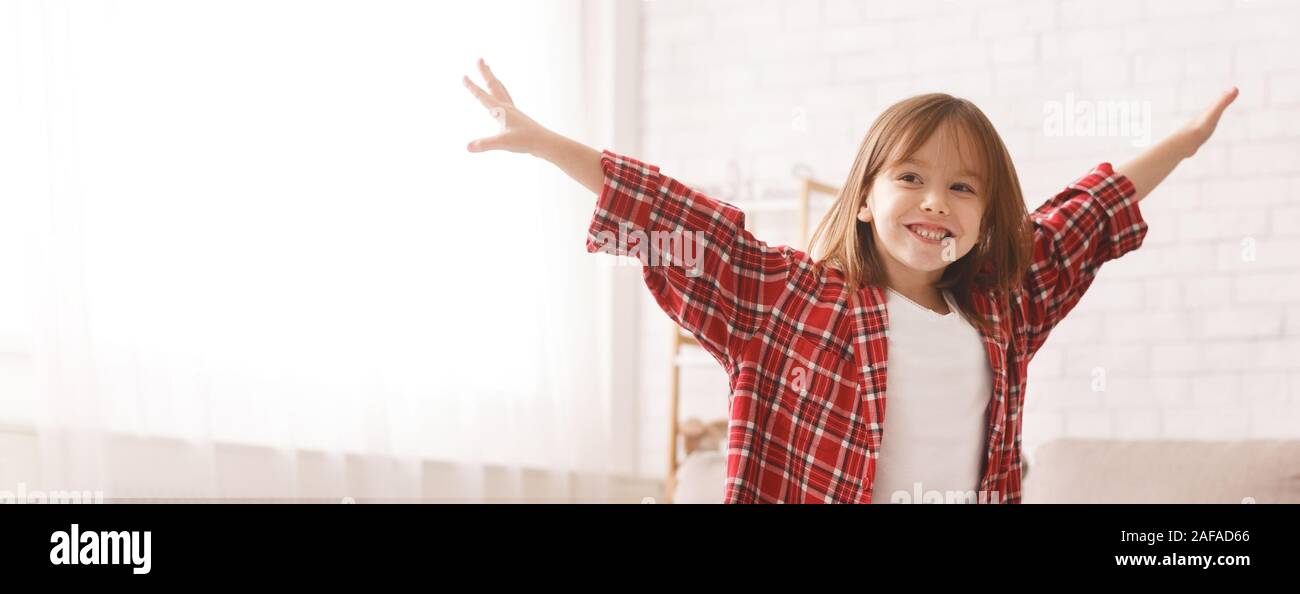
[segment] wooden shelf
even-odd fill
[[[666,500],[671,504],[676,485],[676,473],[678,469],[678,441],[680,433],[679,416],[681,370],[683,366],[693,366],[717,362],[705,352],[702,358],[694,354],[683,354],[683,346],[700,346],[697,340],[674,324],[670,362],[670,408],[669,465],[666,486]],[[799,198],[792,200],[749,201],[740,204],[730,203],[746,213],[794,211],[799,212],[799,245],[808,250],[810,212],[814,194],[818,194],[817,202],[833,201],[839,195],[839,188],[807,178],[800,178]]]

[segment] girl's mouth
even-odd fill
[[[925,243],[934,244],[940,244],[946,239],[953,236],[950,232],[942,228],[929,225],[919,224],[906,225],[910,233],[919,240]]]

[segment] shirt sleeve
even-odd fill
[[[744,227],[745,215],[738,208],[700,193],[661,173],[658,167],[604,149],[600,160],[605,177],[588,233],[586,250],[640,258],[645,282],[659,306],[731,373],[741,348],[762,327],[770,311],[785,290],[793,249],[769,246],[753,237]]]
[[[1033,255],[1024,284],[1031,338],[1031,352],[1036,351],[1052,328],[1072,310],[1094,279],[1101,265],[1139,247],[1144,239],[1148,227],[1141,214],[1131,179],[1114,172],[1110,163],[1101,163],[1085,176],[1077,180],[1030,214],[1033,232]]]

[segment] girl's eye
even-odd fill
[[[900,175],[898,179],[910,183],[920,183],[920,178],[915,174],[909,173]]]
[[[969,184],[960,183],[958,184],[954,184],[951,188],[958,191],[974,194],[975,192],[974,188],[968,185]]]

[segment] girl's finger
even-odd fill
[[[467,145],[467,149],[471,152],[475,153],[504,148],[503,143],[502,135],[496,135],[479,139],[472,141]]]
[[[478,86],[465,75],[463,82],[470,91],[480,102],[484,107],[490,110],[497,107],[497,100]]]
[[[482,58],[478,59],[478,67],[493,96],[502,101],[504,101],[513,105],[512,99],[505,87],[495,76]]]
[[[1237,97],[1239,93],[1238,88],[1234,86],[1223,94],[1211,109],[1210,113],[1213,120],[1217,121],[1224,111]]]

